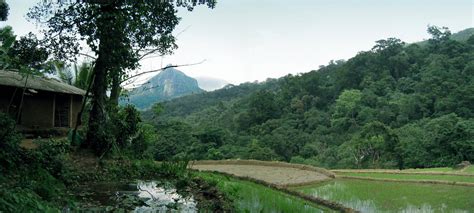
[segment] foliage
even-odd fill
[[[9,6],[6,2],[6,0],[0,0],[0,21],[6,21],[9,14]]]
[[[68,197],[65,193],[65,183],[71,183],[74,181],[65,162],[65,155],[69,148],[69,143],[66,141],[57,141],[49,140],[41,141],[39,147],[35,150],[27,150],[20,147],[19,144],[22,137],[15,131],[15,122],[3,113],[0,113],[0,124],[2,127],[0,130],[0,160],[1,158],[0,171],[2,174],[0,177],[0,194],[2,195],[0,199],[0,211],[9,211],[13,209],[16,211],[40,211],[59,212],[59,209],[52,208],[60,203],[67,202]]]
[[[8,115],[0,112],[0,162],[0,170],[1,174],[14,170],[17,165],[21,164],[23,155],[22,151],[20,149],[19,144],[21,139],[21,135],[17,133],[15,129],[16,125],[15,121],[11,119]]]
[[[12,60],[8,55],[8,53],[12,47],[16,39],[16,36],[14,35],[12,27],[8,26],[7,26],[0,29],[0,39],[1,43],[0,52],[0,65],[2,69],[7,69],[10,65],[11,67]]]
[[[37,70],[42,69],[44,64],[48,58],[49,52],[47,48],[41,45],[40,41],[37,38],[33,33],[29,33],[29,34],[20,38],[20,40],[16,40],[11,48],[8,52],[8,56],[12,59],[12,68],[19,68],[25,66],[31,69]]]
[[[470,43],[469,39],[453,40],[455,35],[445,28],[430,26],[427,31],[433,36],[423,44],[407,44],[396,38],[380,39],[371,50],[361,52],[347,61],[333,61],[315,71],[294,76],[290,75],[276,80],[270,79],[263,83],[247,83],[207,93],[188,96],[162,103],[164,110],[161,115],[152,117],[152,111],[143,113],[144,119],[156,125],[158,134],[169,135],[169,127],[179,124],[180,128],[172,128],[172,135],[182,139],[176,140],[166,137],[155,150],[159,150],[161,160],[184,154],[192,159],[250,158],[257,159],[291,161],[325,167],[348,168],[411,168],[452,166],[462,161],[474,161],[473,149],[474,141],[472,120],[474,116],[474,71],[474,43]],[[211,134],[219,128],[218,143],[201,136]]]
[[[33,211],[38,212],[60,212],[59,209],[56,209],[49,204],[41,200],[41,197],[31,191],[27,189],[18,188],[12,189],[7,189],[2,187],[0,190],[0,210],[8,212],[29,212]]]
[[[109,135],[106,127],[108,121],[107,112],[117,113],[114,107],[104,108],[107,101],[117,106],[121,82],[127,78],[126,70],[132,70],[138,68],[140,60],[145,56],[156,53],[161,55],[170,54],[176,49],[175,38],[172,34],[180,19],[177,15],[176,7],[187,7],[189,11],[195,6],[205,4],[212,9],[215,5],[215,0],[195,1],[179,1],[175,4],[171,1],[158,1],[138,0],[136,1],[89,1],[81,3],[72,1],[41,1],[28,12],[28,17],[46,27],[43,43],[46,45],[55,59],[65,61],[75,61],[81,50],[81,42],[86,43],[88,47],[96,56],[95,64],[93,70],[91,91],[92,95],[91,107],[88,125],[87,142],[84,146],[95,149],[96,153],[101,154],[107,151],[110,147]],[[111,96],[109,101],[106,94],[109,87],[111,88]]]

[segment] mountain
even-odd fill
[[[223,88],[225,86],[229,84],[228,82],[222,79],[215,78],[202,76],[200,77],[199,77],[194,78],[198,81],[199,87],[207,91],[212,91]]]
[[[188,76],[182,72],[176,69],[168,68],[150,79],[148,82],[132,90],[127,98],[123,98],[122,103],[128,102],[134,105],[140,109],[148,109],[155,103],[173,99],[179,97],[192,94],[201,93],[205,91],[199,88],[197,80]]]
[[[451,39],[462,42],[467,41],[473,34],[474,36],[474,28],[468,28],[458,32],[451,35]]]

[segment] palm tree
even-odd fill
[[[88,63],[84,62],[80,65],[74,64],[73,69],[70,68],[64,65],[66,64],[62,62],[54,62],[54,68],[59,78],[64,82],[68,84],[86,90],[90,81],[90,73],[91,65]]]

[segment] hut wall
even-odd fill
[[[54,127],[54,94],[48,92],[38,91],[38,93],[29,95],[25,95],[22,111],[21,120],[20,124],[25,127],[33,129],[45,129]]]
[[[6,112],[12,96],[14,92],[15,88],[6,86],[1,86],[0,84],[0,112]]]

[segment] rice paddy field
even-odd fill
[[[306,194],[337,202],[346,206],[362,212],[458,212],[472,212],[474,209],[474,187],[457,186],[440,184],[403,183],[397,182],[381,181],[346,179],[336,179],[332,181],[308,186],[293,188],[292,189],[302,192]]]
[[[233,198],[235,203],[234,204],[237,212],[263,212],[267,213],[274,212],[297,212],[302,213],[333,212],[332,210],[322,207],[321,207],[297,197],[291,196],[284,193],[252,182],[244,181],[218,174],[204,173],[199,172],[198,175],[211,182],[215,182],[219,188],[225,192]]]
[[[468,166],[468,167],[458,170],[460,169],[454,169],[450,167],[425,168],[409,169],[401,170],[379,169],[361,169],[355,170],[351,169],[333,170],[335,172],[359,172],[390,173],[426,173],[424,174],[433,173],[453,174],[470,175],[474,175],[474,166]]]
[[[435,181],[460,182],[470,183],[474,183],[474,176],[466,176],[450,175],[428,174],[409,174],[405,173],[401,174],[385,173],[364,173],[352,172],[354,173],[348,172],[345,172],[336,174],[348,177],[357,177],[370,178],[383,179],[406,180],[411,180],[418,181],[416,180]]]
[[[301,186],[288,184],[297,180],[302,183],[307,182],[292,177],[300,176],[309,171],[296,169],[287,165],[274,165],[270,166],[254,165],[255,161],[248,165],[232,164],[228,162],[219,162],[214,164],[197,165],[195,169],[202,171],[215,171],[241,177],[248,177],[268,183],[272,183],[298,193],[287,193],[255,183],[234,178],[222,174],[203,172],[195,172],[200,176],[214,182],[224,191],[232,196],[239,212],[328,212],[332,210],[313,204],[307,196],[323,199],[364,213],[381,212],[401,212],[405,213],[432,212],[474,212],[474,165],[461,170],[455,170],[451,168],[439,168],[396,170],[371,169],[361,170],[332,170],[336,175],[336,179],[328,177],[318,182]],[[310,171],[318,173],[318,169]]]

